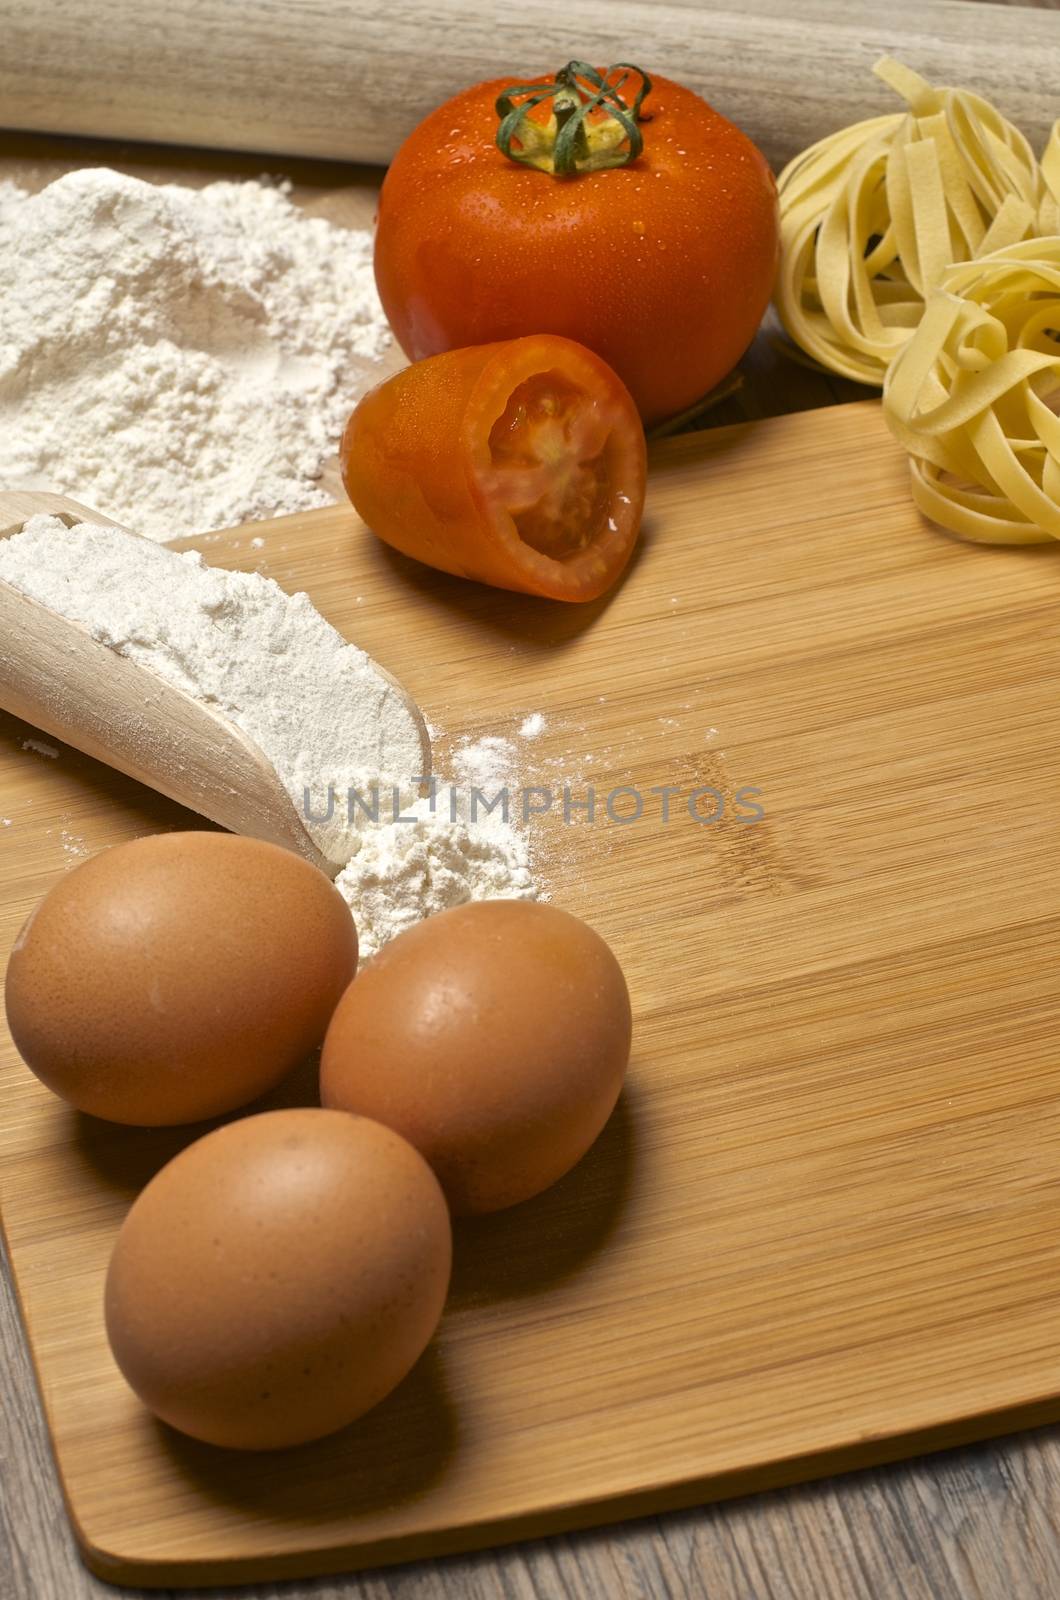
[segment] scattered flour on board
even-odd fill
[[[455,748],[452,757],[455,778],[468,790],[480,789],[488,800],[493,798],[492,791],[497,791],[512,781],[516,765],[516,751],[510,741],[502,737],[487,735],[476,741],[464,740]]]
[[[452,777],[434,780],[431,793],[402,808],[402,820],[363,830],[358,845],[336,883],[351,906],[357,923],[362,957],[371,956],[391,938],[425,917],[476,899],[542,897],[532,873],[529,833],[510,818],[518,811],[518,798],[509,792],[517,774],[516,751],[510,740],[487,734],[477,740],[463,740],[452,750]]]
[[[427,916],[471,901],[498,898],[539,898],[533,878],[528,835],[498,814],[471,820],[462,788],[443,786],[435,794],[403,808],[401,815],[413,821],[387,822],[362,830],[356,850],[335,883],[352,908],[358,931],[362,958],[372,955],[391,938]],[[450,795],[454,795],[457,820],[451,822]]]
[[[159,541],[331,503],[319,481],[322,465],[335,448],[347,416],[390,338],[374,285],[370,231],[343,229],[299,211],[288,198],[289,185],[262,181],[215,182],[201,189],[149,184],[101,167],[69,172],[36,195],[0,180],[0,489],[59,489]]]
[[[55,517],[37,516],[0,545],[0,579],[88,628],[98,640],[229,717],[267,756],[303,818],[307,788],[312,798],[307,829],[335,867],[346,863],[336,882],[352,909],[365,958],[416,920],[472,899],[536,897],[527,832],[496,810],[482,815],[474,799],[477,788],[488,802],[515,777],[516,753],[511,741],[490,735],[456,746],[451,778],[435,778],[434,794],[400,805],[392,822],[391,785],[408,795],[423,763],[419,732],[402,697],[362,651],[346,642],[303,594],[290,595],[259,573],[212,569],[194,552],[181,553],[102,525],[80,524],[69,530]],[[352,824],[345,799],[351,787],[370,801],[373,782],[380,785],[378,821],[355,806]],[[53,756],[56,750],[32,739],[25,744]],[[329,784],[335,791],[333,814],[325,804]],[[63,846],[72,855],[73,835]]]
[[[47,759],[58,759],[60,753],[58,748],[43,740],[32,738],[28,738],[21,741],[21,748],[41,756]]]

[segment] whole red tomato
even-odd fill
[[[656,78],[638,109],[633,90],[648,83],[634,68],[602,74],[575,63],[535,87],[504,79],[480,84],[451,99],[424,120],[399,149],[382,186],[374,261],[382,303],[404,352],[413,360],[458,347],[549,331],[576,340],[599,354],[624,379],[647,425],[688,408],[731,370],[752,339],[771,295],[778,248],[776,188],[765,158],[745,135],[692,91]],[[567,139],[565,177],[551,171],[557,138],[574,111],[577,139]],[[508,110],[507,155],[498,147],[499,99]]]

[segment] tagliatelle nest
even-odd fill
[[[1060,274],[1060,235],[1021,242],[972,262],[950,266],[926,304],[919,328],[888,371],[882,402],[889,425],[910,454],[913,497],[926,516],[963,537],[990,543],[1037,543],[1060,537]]]
[[[782,252],[776,299],[781,320],[794,344],[827,369],[867,384],[881,385],[888,365],[920,322],[925,300],[950,265],[994,253],[1036,235],[1060,233],[1060,122],[1056,125],[1041,165],[1023,135],[987,101],[967,91],[933,86],[900,63],[884,57],[873,70],[908,102],[909,110],[864,121],[821,140],[790,163],[779,178]]]

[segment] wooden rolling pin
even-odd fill
[[[272,764],[235,723],[148,668],[108,647],[84,628],[0,580],[0,707],[225,827],[293,849],[333,877],[343,862],[329,861],[318,850]],[[69,525],[85,521],[117,527],[122,526],[72,500],[53,494],[0,492],[0,540],[16,532],[30,516],[42,512],[60,516]],[[377,665],[376,670],[401,693],[420,740],[424,775],[430,772],[430,741],[421,714],[395,678]]]
[[[533,6],[484,5],[471,0],[215,0],[179,6],[167,0],[0,0],[0,120],[11,128],[385,163],[414,124],[443,99],[478,79],[509,73],[532,77],[577,57],[604,64],[629,60],[690,85],[746,130],[776,166],[836,127],[898,107],[869,69],[879,54],[890,52],[933,80],[989,95],[1040,151],[1057,112],[1056,65],[1060,57],[1060,17],[1056,12],[950,0],[752,0],[741,6],[683,0],[537,0]]]

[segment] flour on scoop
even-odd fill
[[[499,792],[514,784],[516,750],[510,741],[492,735],[457,746],[450,785],[436,781],[430,795],[415,799],[423,761],[419,730],[402,696],[363,651],[348,642],[319,614],[304,593],[290,595],[260,573],[212,569],[197,552],[179,552],[111,527],[81,523],[69,529],[56,517],[38,516],[0,544],[0,580],[87,629],[99,640],[227,717],[253,741],[272,765],[319,849],[336,867],[346,863],[336,882],[352,909],[365,957],[421,918],[473,899],[536,897],[527,830],[518,824],[518,796],[512,793],[508,819],[497,804]]]

